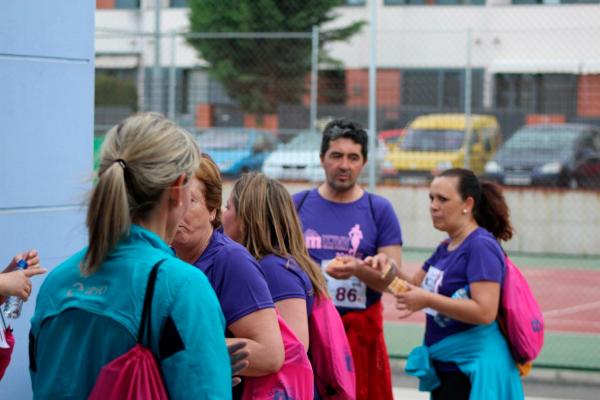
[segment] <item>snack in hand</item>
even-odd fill
[[[381,276],[382,279],[386,278],[386,277],[392,269],[393,267],[393,263],[388,261],[385,266],[384,266],[382,271]]]
[[[396,276],[388,286],[388,289],[395,295],[405,292],[409,290],[408,282],[404,280],[397,277]]]
[[[326,272],[329,273],[337,268],[345,266],[344,265],[344,263],[340,257],[336,257],[326,265]]]

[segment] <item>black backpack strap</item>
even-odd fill
[[[160,265],[165,259],[159,261],[153,266],[148,279],[141,318],[140,327],[138,331],[138,343],[143,345],[143,338],[147,346],[150,346],[151,332],[151,309],[155,284],[158,271]]]
[[[373,204],[371,192],[368,192],[367,193],[371,214],[375,223],[375,226],[377,226],[377,222]]]
[[[378,225],[372,198],[372,194],[370,192],[366,192],[368,197],[369,204],[371,215],[373,219],[374,224],[377,234],[377,239],[378,237],[379,226]]]
[[[296,212],[297,210],[298,214],[301,208],[311,191],[311,189],[305,191],[300,201],[296,207]]]

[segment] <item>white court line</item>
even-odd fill
[[[399,400],[430,400],[430,392],[421,392],[416,389],[405,388],[399,387],[393,387],[393,395],[394,399]],[[559,400],[561,399],[551,398],[553,399],[547,398],[525,396],[525,400]]]
[[[596,321],[589,321],[570,319],[561,319],[545,318],[545,323],[551,322],[553,326],[568,325],[578,324],[579,325],[583,325],[587,328],[600,328],[600,322]],[[586,333],[586,331],[571,332],[569,333]]]
[[[600,300],[595,302],[582,304],[570,307],[561,308],[544,312],[543,311],[543,316],[546,317],[562,316],[562,315],[598,308],[600,307]]]

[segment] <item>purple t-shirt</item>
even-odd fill
[[[259,261],[259,263],[263,270],[272,296],[273,302],[294,298],[305,299],[307,307],[307,315],[310,316],[314,296],[313,287],[309,277],[301,268],[293,258],[284,258],[273,254],[269,254]]]
[[[323,268],[329,260],[341,255],[349,255],[362,259],[376,254],[378,248],[393,245],[403,245],[400,225],[390,202],[382,197],[365,191],[362,197],[352,203],[343,203],[333,202],[323,198],[315,188],[306,195],[306,191],[298,193],[293,196],[303,228],[305,243],[311,257]],[[327,278],[330,294],[341,314],[350,311],[359,311],[380,300],[381,293],[371,289],[353,277],[345,283]]]
[[[193,264],[204,272],[217,295],[226,320],[227,327],[241,318],[261,309],[273,308],[274,304],[262,269],[247,249],[220,232],[215,230],[207,247],[198,259]]]
[[[482,228],[476,228],[454,251],[448,251],[448,242],[442,242],[430,258],[424,264],[422,268],[427,274],[421,286],[429,290],[450,297],[470,297],[469,283],[487,281],[502,283],[505,269],[504,254],[496,239],[486,230]],[[443,339],[448,336],[474,327],[474,325],[454,320],[432,310],[426,311],[427,317],[425,339],[425,344],[429,346]]]

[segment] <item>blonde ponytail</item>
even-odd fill
[[[111,129],[108,133],[102,147],[97,182],[91,193],[86,219],[89,245],[81,268],[84,276],[96,272],[106,257],[123,237],[128,235],[132,222],[145,219],[157,205],[164,190],[184,173],[188,180],[199,166],[200,154],[195,142],[189,133],[158,113],[145,113],[130,117]]]

